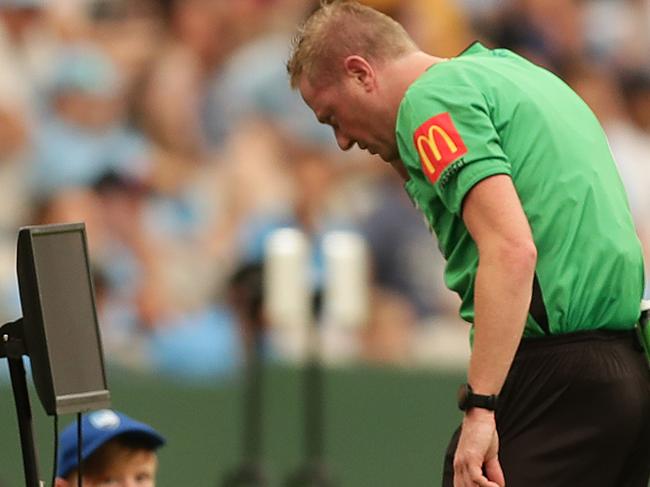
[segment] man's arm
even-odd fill
[[[469,366],[468,381],[476,393],[484,395],[498,394],[503,385],[522,335],[530,303],[537,255],[530,227],[510,177],[505,175],[497,175],[481,181],[466,196],[463,209],[463,219],[478,248],[479,262],[475,285],[475,303],[474,344]],[[463,429],[455,460],[456,486],[490,486],[503,485],[503,476],[497,459],[498,443],[493,412],[476,408],[467,413],[463,421]],[[487,479],[483,476],[481,468],[484,464],[487,471]]]
[[[523,331],[530,304],[537,254],[529,225],[510,177],[503,175],[497,175],[478,183],[470,192],[466,198],[463,210],[463,219],[478,248],[479,262],[475,286],[475,330],[473,351],[470,362],[468,378],[475,392],[481,394],[498,394],[504,382]]]

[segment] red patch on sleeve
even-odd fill
[[[451,118],[449,111],[428,119],[414,132],[413,139],[423,171],[432,184],[435,184],[446,167],[462,156],[467,153],[467,149]]]

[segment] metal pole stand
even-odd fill
[[[261,463],[261,453],[263,386],[263,335],[260,327],[256,327],[253,331],[253,342],[247,353],[246,370],[246,380],[243,400],[244,412],[243,462],[238,468],[224,476],[223,487],[268,487],[269,483],[268,476]]]
[[[320,339],[317,326],[311,325],[308,346],[308,361],[304,373],[303,386],[305,410],[304,408],[305,446],[306,458],[298,470],[290,475],[285,483],[286,487],[337,487],[329,469],[324,461],[324,403],[323,372],[320,360]]]
[[[38,461],[35,446],[32,416],[25,371],[22,356],[27,354],[23,339],[22,318],[13,322],[7,323],[0,328],[0,357],[6,357],[8,360],[11,380],[15,403],[20,436],[26,487],[39,487],[43,485],[38,478]]]
[[[252,463],[242,465],[236,470],[225,477],[223,484],[224,487],[267,487],[269,484],[268,478],[266,473],[259,463],[255,462],[250,462]]]

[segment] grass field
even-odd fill
[[[355,368],[328,371],[325,377],[327,396],[325,407],[327,461],[342,487],[412,487],[437,485],[440,479],[442,458],[447,441],[461,416],[455,407],[455,390],[463,376],[454,374],[442,375],[427,371],[414,372],[387,368]],[[240,386],[234,383],[214,387],[209,384],[184,384],[110,369],[109,378],[114,406],[139,419],[148,421],[166,435],[169,444],[160,452],[161,465],[157,487],[218,487],[225,472],[238,464],[241,449],[240,428],[241,421]],[[287,474],[302,462],[302,436],[301,375],[298,369],[274,368],[266,372],[263,440],[267,467],[273,486],[280,486]],[[6,483],[1,487],[20,487],[24,485],[17,427],[11,389],[7,383],[0,387],[0,478]],[[52,419],[45,416],[33,390],[31,395],[40,459],[40,477],[49,481],[52,463]],[[74,418],[66,416],[60,419],[61,428]]]

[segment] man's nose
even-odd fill
[[[353,143],[352,139],[337,131],[335,134],[337,143],[340,148],[344,151],[346,151],[350,149],[353,145]]]

